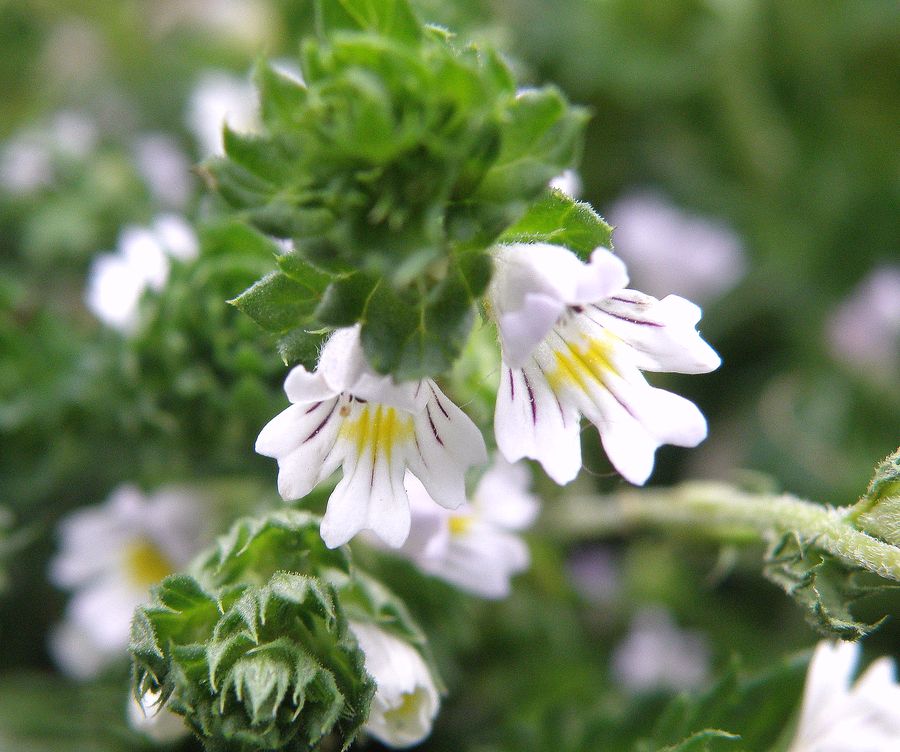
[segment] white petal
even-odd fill
[[[828,714],[840,707],[849,687],[852,674],[859,657],[860,649],[859,644],[841,641],[831,642],[823,640],[817,646],[808,668],[804,690],[801,714],[798,724],[798,737],[816,733],[816,728],[820,723],[819,719],[824,717],[828,724]]]
[[[527,545],[517,536],[475,521],[471,530],[453,538],[443,557],[423,560],[420,565],[424,571],[439,577],[467,591],[485,598],[500,599],[509,595],[511,585],[510,580],[513,575],[526,569],[531,561]]]
[[[627,273],[621,260],[605,249],[599,248],[594,251],[588,264],[581,262],[575,254],[564,247],[543,243],[503,245],[495,250],[495,272],[489,293],[492,307],[501,326],[501,343],[509,364],[518,367],[547,334],[567,305],[593,302],[608,297],[627,285]]]
[[[365,656],[365,668],[377,685],[365,731],[392,747],[405,747],[414,745],[428,736],[439,706],[439,695],[430,671],[419,652],[410,644],[371,624],[351,621],[350,626]]]
[[[300,499],[311,491],[315,484],[332,472],[336,466],[331,455],[341,425],[340,406],[342,401],[337,398],[311,405],[293,405],[277,416],[264,427],[256,443],[256,451],[266,456],[277,458],[279,466],[278,486],[280,495],[286,500]]]
[[[539,503],[536,497],[527,491],[532,481],[529,469],[524,463],[509,464],[498,454],[495,458],[493,464],[481,479],[472,497],[482,519],[500,527],[512,530],[520,530],[529,527],[534,521],[539,511]]]
[[[132,696],[128,697],[127,716],[130,727],[158,743],[163,744],[176,741],[185,737],[190,733],[183,717],[176,714],[166,707],[159,705],[159,694],[151,692],[147,692],[140,702]]]
[[[557,398],[539,369],[534,366],[523,369],[511,369],[505,363],[495,410],[494,429],[498,448],[507,461],[513,462],[526,457],[539,461],[549,476],[561,486],[576,478],[581,467],[580,422],[577,410],[568,402]]]
[[[487,462],[487,453],[483,438],[477,426],[454,404],[448,399],[432,381],[428,380],[423,383],[429,394],[424,411],[415,416],[416,451],[411,452],[409,458],[409,468],[421,482],[435,501],[448,508],[456,508],[466,502],[464,478],[467,470],[470,466]]]
[[[320,372],[309,373],[303,366],[296,366],[289,373],[285,380],[284,389],[291,403],[300,404],[306,404],[329,399],[338,395],[340,391],[331,388]]]
[[[566,308],[565,304],[558,299],[542,293],[529,293],[524,296],[522,307],[499,316],[498,323],[504,361],[513,367],[520,367],[524,365],[535,348],[552,328]]]
[[[702,315],[699,307],[681,297],[670,295],[660,301],[636,291],[626,290],[586,308],[583,316],[610,331],[634,349],[634,364],[643,370],[685,373],[705,373],[716,369],[722,363],[719,357],[694,328]]]
[[[365,357],[360,341],[360,325],[337,330],[324,345],[318,362],[317,372],[335,393],[343,392],[364,400],[400,408],[409,411],[417,411],[423,407],[427,394],[421,387],[421,382],[415,381],[396,383],[391,376],[378,374],[371,367]]]
[[[350,467],[345,459],[344,476],[331,494],[320,528],[321,537],[328,548],[335,548],[346,543],[366,527],[371,491],[370,479],[373,475],[371,457],[363,456],[358,464]]]

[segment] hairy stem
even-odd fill
[[[570,538],[591,538],[628,533],[636,529],[649,528],[689,534],[724,543],[770,543],[791,532],[851,565],[862,567],[884,578],[900,581],[900,547],[884,542],[854,527],[847,510],[828,507],[786,494],[761,494],[749,493],[723,483],[709,482],[692,482],[668,489],[628,490],[606,496],[571,496],[548,514],[548,523],[559,533]]]

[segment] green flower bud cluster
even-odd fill
[[[286,362],[308,362],[310,332],[362,322],[362,344],[374,368],[408,379],[447,371],[461,350],[473,322],[475,303],[489,284],[491,269],[487,248],[547,193],[547,182],[576,161],[586,116],[552,87],[518,92],[510,69],[494,51],[459,44],[448,32],[419,23],[405,0],[318,2],[318,35],[305,39],[300,53],[303,83],[260,63],[257,73],[263,128],[261,134],[237,134],[225,128],[225,157],[212,160],[204,168],[211,185],[248,221],[266,233],[293,241],[293,249],[277,254],[278,269],[233,301],[263,326],[282,335],[281,352]]]
[[[198,557],[187,574],[170,576],[154,589],[151,602],[136,611],[130,648],[134,661],[133,684],[136,695],[157,694],[166,708],[183,716],[208,751],[315,750],[331,734],[348,747],[366,720],[376,687],[364,668],[365,660],[347,620],[374,622],[420,649],[423,638],[400,601],[382,586],[353,569],[346,549],[327,550],[318,535],[319,518],[305,512],[282,510],[258,519],[242,518],[209,550]]]

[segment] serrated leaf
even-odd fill
[[[883,619],[870,623],[855,620],[850,607],[859,599],[880,590],[895,588],[860,568],[853,568],[816,548],[813,542],[802,541],[795,533],[788,533],[775,543],[767,553],[763,573],[766,578],[778,585],[804,609],[808,622],[823,635],[849,640],[857,640],[877,628]]]
[[[264,328],[271,332],[282,333],[313,323],[313,312],[321,299],[328,278],[321,274],[316,275],[312,274],[302,283],[281,272],[272,272],[238,296],[229,302],[248,315]]]
[[[363,315],[370,295],[378,283],[378,279],[374,276],[362,273],[356,273],[338,279],[332,282],[325,291],[320,303],[315,312],[315,316],[323,325],[337,327],[346,327],[355,324]]]
[[[286,333],[278,340],[277,347],[279,355],[286,366],[301,365],[311,371],[315,368],[321,348],[327,336],[328,332],[322,330],[310,331],[301,328],[297,328]]]
[[[892,545],[900,546],[900,448],[886,458],[877,466],[866,493],[849,512],[848,516],[858,528]]]
[[[587,120],[587,114],[583,109],[571,107],[559,91],[551,86],[543,89],[526,91],[517,96],[507,112],[507,120],[501,125],[501,150],[496,162],[485,176],[476,193],[476,197],[487,200],[499,200],[510,195],[522,195],[530,198],[542,191],[550,180],[567,168],[574,166],[580,151],[582,132]]]
[[[254,79],[259,89],[262,121],[271,127],[290,128],[296,124],[298,112],[307,99],[307,88],[299,82],[274,70],[267,61],[263,60],[257,64],[254,74]]]
[[[574,252],[583,260],[587,261],[592,251],[599,247],[610,248],[612,229],[589,204],[577,201],[561,191],[552,190],[531,206],[522,218],[504,232],[497,242],[504,243],[529,243],[540,242],[563,246]]]
[[[269,513],[261,518],[242,518],[235,522],[227,533],[218,539],[216,546],[208,556],[201,559],[197,568],[201,577],[219,587],[238,582],[263,584],[281,569],[306,574],[315,574],[331,569],[349,571],[349,558],[343,549],[328,549],[322,541],[319,532],[320,518],[308,512],[291,509],[282,509]]]
[[[422,29],[407,0],[316,0],[316,9],[317,25],[320,35],[327,36],[337,31],[369,31],[407,42],[415,42],[421,37]]]
[[[369,299],[361,332],[361,341],[368,360],[377,371],[392,374],[400,381],[434,376],[449,370],[465,344],[474,322],[474,306],[469,293],[469,281],[457,265],[434,288],[424,295],[410,289],[400,294],[384,283],[374,290]],[[476,273],[472,279],[477,287],[484,281],[483,276]]]
[[[714,748],[710,744],[715,740],[738,741],[742,738],[738,735],[718,729],[705,729],[694,734],[678,743],[660,749],[659,752],[708,752]]]

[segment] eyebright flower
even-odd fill
[[[206,540],[202,510],[196,495],[181,489],[164,489],[147,498],[134,486],[122,486],[114,491],[107,502],[99,506],[78,510],[63,520],[59,526],[60,551],[50,564],[49,579],[58,587],[74,591],[66,611],[65,620],[52,632],[50,646],[58,663],[67,674],[78,679],[90,679],[116,660],[125,659],[134,609],[147,600],[150,586],[187,564]]]
[[[365,656],[365,669],[376,682],[377,688],[370,707],[370,715],[364,728],[370,734],[389,746],[399,748],[412,746],[424,740],[429,734],[440,703],[439,694],[430,670],[419,652],[410,644],[371,624],[351,621],[350,626]]]
[[[699,307],[675,295],[659,300],[626,288],[627,278],[624,265],[604,248],[595,249],[587,265],[566,249],[548,244],[517,244],[499,248],[495,256],[495,276],[489,291],[491,306],[499,328],[503,363],[495,415],[495,434],[500,450],[511,463],[523,457],[537,459],[554,481],[563,485],[575,478],[581,466],[580,415],[585,415],[599,430],[602,443],[613,466],[631,483],[643,484],[652,472],[655,450],[664,443],[693,447],[706,437],[706,422],[696,405],[677,395],[648,385],[641,370],[704,373],[719,367],[720,359],[694,328],[701,315]]]
[[[99,255],[92,264],[85,296],[86,305],[105,324],[126,333],[133,331],[138,323],[138,308],[141,297],[148,288],[157,291],[162,289],[168,277],[171,258],[187,261],[197,256],[198,242],[193,230],[182,217],[172,214],[164,214],[155,218],[152,227],[127,227],[119,235],[117,252]]]
[[[337,331],[324,346],[314,374],[299,365],[286,378],[285,390],[292,405],[265,425],[256,442],[256,452],[279,460],[278,490],[285,500],[300,499],[341,466],[344,475],[331,495],[321,527],[322,538],[331,549],[345,543],[363,529],[371,529],[390,546],[399,547],[407,538],[410,526],[409,502],[402,482],[407,469],[422,482],[434,500],[447,508],[457,508],[465,502],[464,474],[470,466],[487,461],[483,437],[469,418],[442,393],[431,379],[395,384],[391,377],[376,374],[366,362],[359,341],[358,326]]]
[[[615,227],[616,252],[626,261],[640,287],[653,295],[674,292],[698,301],[708,301],[719,297],[734,287],[745,273],[747,267],[742,240],[729,226],[715,219],[686,213],[663,196],[653,193],[641,192],[623,196],[611,206],[606,216]]]
[[[885,656],[874,661],[851,687],[851,678],[860,655],[859,643],[822,641],[818,644],[808,669],[799,721],[789,752],[889,752],[900,747],[900,686],[896,679],[894,662]]]
[[[526,543],[514,532],[530,527],[539,511],[538,500],[528,492],[530,473],[523,464],[511,465],[498,456],[493,465],[483,476],[475,490],[470,503],[451,511],[437,506],[419,481],[408,473],[405,482],[412,508],[412,524],[410,536],[399,552],[414,562],[421,570],[484,598],[503,598],[509,594],[511,577],[527,568],[531,560]]]

